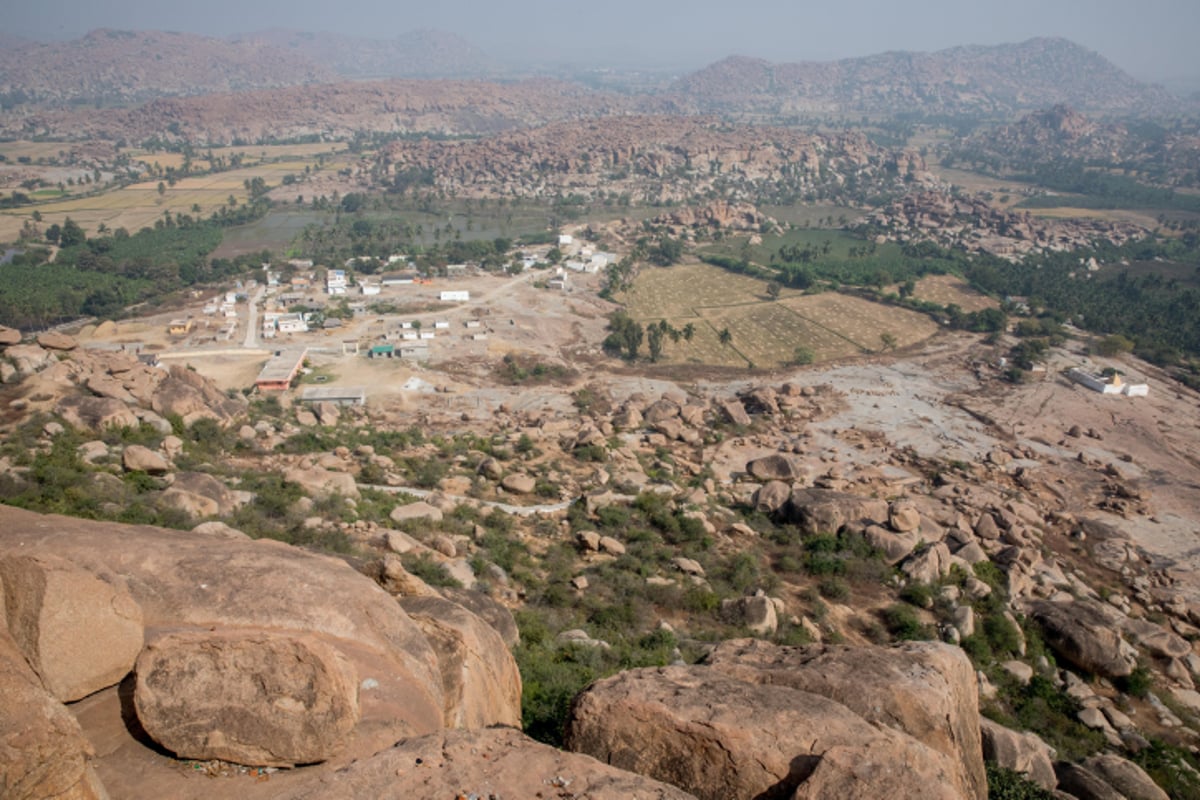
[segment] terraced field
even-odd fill
[[[923,314],[838,293],[808,295],[785,289],[777,302],[768,298],[764,281],[731,273],[705,264],[687,264],[665,269],[648,269],[641,274],[632,290],[622,298],[631,316],[646,325],[664,320],[679,331],[691,323],[695,332],[691,340],[666,341],[663,359],[669,363],[770,368],[790,364],[799,346],[808,349],[817,361],[828,361],[885,349],[884,335],[899,349],[931,337],[939,327]],[[722,343],[720,335],[724,329],[730,333],[728,342]]]

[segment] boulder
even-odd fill
[[[1048,791],[1053,790],[1058,783],[1054,770],[1055,751],[1034,733],[1015,731],[986,718],[980,718],[980,730],[985,761],[1019,773]]]
[[[135,413],[126,403],[110,398],[72,395],[61,399],[56,405],[56,411],[67,423],[76,428],[98,432],[108,428],[137,428],[140,423]]]
[[[36,341],[40,346],[49,350],[67,351],[74,350],[78,345],[74,337],[69,335],[54,331],[48,331],[37,334]]]
[[[680,406],[670,400],[664,398],[657,401],[645,409],[642,413],[643,419],[646,424],[653,425],[671,419],[677,418],[680,413]]]
[[[437,655],[442,681],[446,727],[454,728],[476,728],[500,725],[521,727],[521,679],[515,660],[498,632],[478,616],[452,601],[439,597],[400,597],[400,605],[424,632]]]
[[[52,363],[53,357],[50,353],[37,344],[16,344],[6,347],[4,356],[11,361],[20,375],[32,375]]]
[[[912,503],[904,501],[897,501],[890,504],[888,514],[888,523],[892,530],[901,533],[913,532],[919,530],[921,526],[921,516],[918,510]]]
[[[308,469],[296,468],[287,470],[284,475],[284,480],[299,484],[305,493],[315,498],[328,497],[334,495],[355,499],[359,498],[360,494],[353,476],[348,473],[331,471],[318,467]]]
[[[759,481],[780,481],[791,482],[797,480],[802,474],[802,470],[799,464],[792,458],[784,454],[776,453],[753,460],[747,463],[746,468],[747,472]]]
[[[759,636],[769,636],[775,633],[778,627],[778,617],[775,605],[770,598],[762,595],[728,598],[722,601],[721,608],[722,616],[731,624],[743,627]]]
[[[754,492],[752,503],[756,510],[763,513],[774,514],[784,507],[790,498],[792,490],[790,484],[776,480],[767,483]]]
[[[1183,659],[1193,652],[1188,641],[1158,625],[1147,620],[1127,618],[1123,629],[1133,642],[1143,647],[1153,656],[1164,659]]]
[[[905,789],[897,795],[962,799],[966,796],[954,789],[954,766],[949,758],[896,731],[872,725],[844,705],[824,697],[782,685],[758,685],[727,676],[704,666],[654,668],[634,669],[594,683],[573,701],[565,741],[569,750],[585,753],[614,766],[669,783],[706,800],[764,797],[787,797],[815,773],[823,754],[838,746],[864,751],[889,749]]]
[[[791,796],[789,800],[828,800],[832,798],[940,798],[957,800],[963,796],[946,785],[925,783],[937,780],[939,776],[923,764],[911,764],[907,742],[892,740],[855,746],[833,746],[821,752],[813,772]]]
[[[821,695],[843,704],[866,720],[904,733],[953,760],[953,783],[964,797],[986,798],[986,782],[981,754],[977,683],[973,667],[961,648],[931,642],[912,642],[892,647],[816,645],[801,647],[782,647],[758,640],[731,640],[719,643],[705,660],[712,670],[753,683],[774,686],[785,686]]]
[[[0,579],[4,593],[3,609],[11,636],[48,691],[62,702],[71,702],[119,682],[132,668],[143,643],[143,615],[140,606],[123,587],[112,585],[66,560],[47,553],[16,555],[12,551],[0,556]]]
[[[166,378],[161,380],[154,389],[150,405],[151,409],[167,419],[176,414],[189,426],[198,419],[212,419],[224,424],[237,419],[245,413],[247,402],[245,398],[228,396],[217,388],[211,381],[186,367],[172,366]]]
[[[1057,655],[1067,662],[1083,670],[1107,678],[1125,677],[1131,673],[1136,665],[1136,653],[1120,638],[1121,614],[1095,601],[1085,600],[1058,602],[1040,600],[1029,603],[1029,614],[1041,626],[1046,642]]]
[[[481,461],[477,469],[477,473],[486,477],[492,480],[499,480],[503,475],[504,469],[502,464],[498,459],[489,456]]]
[[[450,587],[441,587],[438,592],[451,601],[465,608],[488,623],[500,636],[505,645],[510,648],[515,647],[520,642],[520,633],[511,610],[482,592]]]
[[[1099,754],[1084,760],[1081,766],[1100,778],[1112,788],[1129,800],[1169,800],[1168,794],[1156,784],[1140,766],[1122,757],[1111,754]]]
[[[321,426],[335,427],[341,419],[341,412],[337,405],[331,402],[322,401],[314,404],[313,409]]]
[[[22,336],[19,330],[5,326],[0,325],[0,347],[6,347],[19,344],[21,340]]]
[[[786,520],[797,523],[805,534],[836,533],[847,524],[865,521],[877,523],[886,522],[888,515],[888,505],[886,501],[826,489],[812,488],[800,488],[794,490],[784,511]]]
[[[1056,766],[1056,776],[1058,780],[1058,791],[1066,793],[1076,800],[1128,800],[1120,791],[1108,784],[1106,780],[1080,764],[1060,762]]]
[[[172,486],[163,491],[157,498],[157,504],[160,508],[173,510],[181,512],[191,519],[200,519],[220,515],[220,506],[216,501],[203,495]]]
[[[536,481],[532,476],[521,474],[514,474],[507,476],[501,480],[500,485],[507,491],[516,494],[530,494],[536,489]]]
[[[739,400],[733,399],[728,399],[720,402],[719,407],[729,421],[733,424],[737,426],[747,427],[751,425],[752,421],[745,408]]]
[[[412,798],[533,798],[570,797],[597,800],[694,800],[694,796],[667,784],[615,768],[587,756],[563,751],[535,741],[510,728],[496,728],[466,731],[449,730],[399,742],[395,746],[321,778],[311,786],[276,796],[281,800],[408,800]]]
[[[224,539],[231,539],[248,540],[250,537],[243,532],[234,528],[223,522],[217,521],[208,521],[200,524],[192,528],[192,532]]]
[[[407,520],[424,519],[433,522],[440,522],[443,518],[443,512],[438,508],[426,502],[420,501],[419,502],[397,506],[390,512],[389,517],[393,522],[401,523]],[[406,552],[401,549],[396,552]]]
[[[194,497],[198,497],[215,505],[216,511],[210,514],[230,514],[239,507],[240,503],[234,492],[216,478],[206,473],[192,472],[180,472],[175,474],[171,487],[163,495],[173,492],[182,492]]]
[[[375,752],[403,737],[430,734],[443,726],[441,680],[436,656],[425,636],[388,593],[343,560],[311,553],[273,540],[224,539],[190,532],[43,515],[0,505],[0,553],[20,547],[23,555],[57,554],[102,579],[126,588],[142,609],[148,640],[166,630],[266,631],[276,635],[313,635],[334,643],[370,688],[362,691],[359,700],[362,719],[351,742],[355,753]]]
[[[156,475],[165,474],[169,469],[168,463],[161,455],[146,447],[139,445],[127,445],[122,454],[122,464],[125,472],[134,472],[138,471]]]
[[[947,574],[953,562],[953,557],[945,544],[940,542],[930,546],[911,556],[901,564],[900,569],[914,581],[930,584],[938,582],[943,576]]]
[[[887,563],[891,566],[898,564],[910,555],[916,548],[920,541],[920,536],[915,533],[895,533],[879,525],[870,525],[863,531],[863,536],[872,547],[882,552]]]
[[[278,632],[222,630],[172,633],[150,642],[138,657],[134,702],[139,722],[151,738],[181,758],[201,760],[217,759],[245,765],[286,767],[324,761],[344,747],[359,718],[358,678],[352,663],[334,647],[314,635]]]
[[[107,796],[92,768],[93,748],[70,711],[47,692],[4,627],[0,626],[0,728],[0,794],[7,800],[43,800],[47,798],[62,798],[72,800],[107,800]]]

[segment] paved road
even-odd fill
[[[266,290],[266,285],[260,285],[253,297],[249,299],[249,312],[246,336],[242,346],[247,349],[253,349],[258,347],[258,305],[262,298]]]
[[[530,506],[519,506],[493,501],[480,500],[473,498],[445,494],[437,491],[406,487],[380,485],[358,484],[359,489],[367,489],[396,494],[409,494],[417,497],[426,498],[433,494],[437,494],[460,502],[484,505],[518,516],[528,516],[540,513],[552,513],[567,510],[573,501],[567,501],[551,504],[545,504]]]

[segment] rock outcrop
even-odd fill
[[[359,718],[358,679],[352,663],[333,647],[314,636],[257,631],[204,631],[168,634],[148,644],[138,659],[134,700],[140,724],[155,741],[182,758],[201,760],[217,759],[242,764],[286,767],[323,761],[343,749]]]
[[[66,560],[46,552],[17,556],[0,549],[0,584],[3,588],[3,609],[9,632],[46,689],[60,701],[70,702],[119,682],[131,669],[143,644],[143,613],[126,588],[106,582]]]
[[[902,652],[896,666],[889,665],[884,650],[859,662],[857,649],[814,649],[810,654],[760,643],[736,642],[719,646],[708,666],[632,670],[594,684],[573,703],[567,733],[568,748],[675,785],[703,798],[802,797],[833,796],[911,796],[983,799],[986,793],[978,735],[974,674],[964,656],[949,648],[932,645]]]
[[[408,800],[412,798],[587,798],[591,800],[694,800],[693,795],[652,779],[621,770],[584,755],[565,752],[534,741],[510,728],[494,728],[476,731],[448,731],[403,741],[390,749],[323,778],[314,786],[280,796],[280,800],[357,800],[369,797],[378,800]]]

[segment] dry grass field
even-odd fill
[[[668,363],[730,366],[778,367],[793,361],[798,346],[812,351],[815,361],[828,361],[884,349],[882,334],[894,337],[896,347],[906,347],[932,336],[938,326],[922,314],[837,293],[808,295],[785,289],[777,302],[768,300],[763,280],[729,273],[707,264],[687,264],[665,269],[645,269],[632,288],[622,299],[632,317],[646,325],[665,319],[672,327],[681,330],[690,322],[696,331],[691,341],[665,342],[664,358]],[[720,331],[729,330],[729,343],[720,342]]]
[[[110,229],[123,227],[132,232],[152,224],[165,213],[208,216],[227,203],[231,194],[239,204],[247,200],[246,181],[260,176],[271,187],[279,186],[287,174],[302,175],[306,166],[322,175],[341,166],[336,156],[345,146],[333,143],[253,146],[215,149],[213,153],[228,159],[241,153],[244,166],[236,170],[181,179],[158,194],[158,177],[92,196],[72,197],[28,207],[0,212],[0,241],[14,241],[35,207],[43,216],[43,226],[63,222],[68,215],[92,235],[102,223]],[[11,142],[0,145],[0,150],[11,162],[21,155],[34,159],[56,157],[61,146],[54,143]],[[152,167],[180,167],[184,158],[180,153],[131,151],[131,158]],[[335,156],[322,167],[318,162],[321,155]],[[25,169],[46,171],[56,169],[32,165]],[[202,157],[194,162],[202,169],[208,164]]]
[[[998,307],[999,303],[995,300],[972,289],[961,277],[947,274],[925,276],[916,282],[914,297],[918,300],[937,303],[944,306],[955,303],[965,312],[979,311],[987,308]]]

